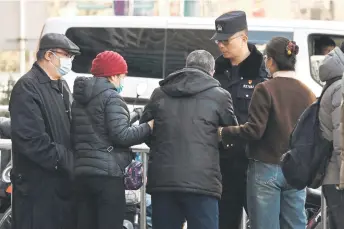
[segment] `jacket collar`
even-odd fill
[[[34,76],[38,79],[39,83],[43,84],[50,83],[51,88],[55,89],[56,91],[61,92],[62,90],[63,82],[62,78],[61,80],[52,80],[43,69],[39,66],[37,62],[36,61],[33,65],[32,69],[37,72],[39,73]]]
[[[36,72],[37,70],[39,74],[36,75],[36,77],[41,84],[47,83],[51,81],[52,81],[45,71],[39,66],[37,62],[36,61],[33,65],[32,70],[33,68]]]
[[[248,46],[250,53],[250,55],[243,61],[238,65],[239,67],[239,73],[241,77],[246,78],[254,79],[255,78],[262,77],[260,72],[262,67],[264,67],[263,56],[257,49],[255,45],[249,43]],[[233,68],[232,67],[232,65],[230,61],[222,56],[221,54],[221,56],[216,59],[215,67],[215,71],[222,71]]]
[[[272,77],[272,78],[281,77],[292,78],[296,78],[296,74],[295,71],[278,71],[274,73]]]

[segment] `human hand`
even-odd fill
[[[144,108],[134,108],[133,111],[137,114],[139,119],[142,117],[143,109]]]
[[[151,131],[153,129],[154,125],[154,118],[152,121],[151,119],[148,123],[149,127],[150,125]]]
[[[344,190],[344,183],[340,183],[342,184],[336,185],[336,189],[338,190],[342,190],[340,191]]]

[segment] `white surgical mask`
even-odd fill
[[[62,77],[63,76],[67,74],[71,71],[72,67],[72,59],[70,58],[60,58],[60,67],[58,69],[59,75],[60,73]]]
[[[271,78],[272,76],[270,71],[268,67],[267,66],[267,57],[265,54],[264,57],[265,68],[267,72],[268,76],[268,78]]]
[[[51,52],[55,55],[54,56],[58,58],[60,62],[60,67],[56,67],[53,63],[53,65],[56,69],[58,73],[62,76],[66,75],[67,74],[71,71],[72,67],[72,58],[62,57],[58,57],[55,53]]]

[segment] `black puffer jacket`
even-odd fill
[[[166,191],[189,192],[213,196],[220,198],[222,190],[220,169],[219,166],[219,155],[217,130],[219,126],[237,125],[237,123],[234,113],[230,94],[225,90],[221,88],[219,82],[204,72],[200,70],[189,68],[185,68],[170,75],[159,83],[161,87],[156,89],[153,93],[150,102],[145,108],[141,121],[144,122],[154,118],[154,128],[150,143],[151,151],[150,161],[148,169],[148,186],[147,188],[149,193]]]
[[[75,80],[74,87],[74,101],[72,107],[72,125],[71,134],[73,147],[75,154],[75,175],[97,175],[116,176],[121,177],[126,166],[130,163],[132,156],[129,146],[142,143],[150,134],[150,126],[146,123],[136,126],[130,127],[129,122],[129,111],[123,99],[117,92],[114,87],[106,78],[86,77],[79,77]]]

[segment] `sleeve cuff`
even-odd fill
[[[240,135],[240,126],[227,126],[229,127],[224,127],[222,131],[222,140],[225,141],[227,140],[225,139],[228,139],[232,137],[236,137]]]
[[[222,131],[222,140],[223,146],[225,149],[229,149],[234,147],[238,136],[240,135],[240,126],[227,126],[229,127],[224,127]]]

